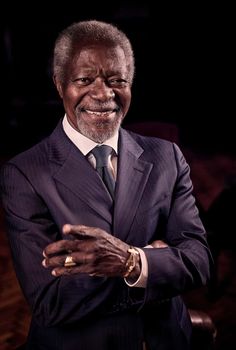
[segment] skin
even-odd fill
[[[113,135],[118,129],[129,108],[131,99],[131,85],[129,81],[125,56],[123,51],[119,46],[112,47],[104,45],[91,45],[84,47],[75,47],[73,56],[67,67],[67,72],[64,81],[60,81],[56,75],[54,81],[64,106],[69,123],[82,134],[98,143],[102,143]],[[73,225],[65,224],[62,229],[63,235],[72,235],[74,239],[57,241],[48,245],[43,252],[44,258],[42,263],[45,268],[50,267],[54,276],[82,273],[87,273],[93,276],[124,276],[126,269],[126,262],[130,254],[127,250],[131,247],[126,243],[99,228],[80,225]],[[135,267],[128,277],[131,282],[136,280],[140,273],[140,258],[137,254]],[[69,252],[77,266],[64,267],[64,263]]]
[[[131,85],[128,79],[128,75],[125,56],[123,50],[119,47],[112,47],[101,45],[91,45],[84,47],[74,49],[75,53],[67,68],[67,73],[64,81],[62,83],[55,75],[54,80],[60,96],[63,100],[64,107],[69,121],[72,126],[84,135],[96,142],[101,143],[112,136],[118,129],[129,108],[131,100]]]
[[[80,225],[70,225],[66,224],[63,228],[63,232],[65,235],[72,234],[75,240],[64,240],[58,241],[47,246],[44,252],[45,259],[42,264],[46,267],[54,267],[53,274],[57,276],[59,275],[75,273],[87,273],[96,276],[106,276],[110,277],[115,276],[123,276],[126,271],[125,264],[129,254],[127,251],[129,249],[129,245],[99,228],[91,227]],[[73,267],[64,267],[64,262],[69,251],[76,265]]]
[[[42,263],[44,267],[53,267],[52,274],[57,276],[80,273],[87,273],[93,276],[105,276],[110,277],[119,276],[123,277],[126,271],[125,264],[128,258],[129,254],[127,251],[130,247],[129,245],[117,238],[98,228],[85,226],[86,225],[71,225],[67,224],[63,226],[63,231],[64,235],[72,235],[74,239],[72,240],[62,240],[49,244],[45,249],[43,253],[45,258]],[[130,281],[136,280],[140,273],[140,257],[136,256],[136,265],[129,277]],[[167,244],[160,240],[156,240],[151,244],[153,248],[163,248],[167,247]],[[69,253],[76,265],[72,267],[64,267],[65,260]]]

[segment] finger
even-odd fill
[[[100,229],[95,227],[91,227],[83,225],[75,225],[65,224],[62,229],[62,231],[65,235],[69,235],[70,234],[76,236],[76,237],[81,239],[90,238],[94,238],[108,233]]]
[[[61,255],[63,256],[59,256],[50,258],[46,258],[42,261],[42,265],[47,268],[48,267],[55,267],[64,266],[65,261],[66,257],[67,256]]]
[[[157,240],[153,241],[150,245],[154,248],[165,248],[169,246],[164,242],[165,241],[160,240]]]
[[[93,269],[90,268],[83,265],[78,265],[71,267],[67,267],[61,266],[54,268],[51,273],[55,276],[59,276],[75,274],[81,274],[79,273],[87,274],[91,277],[97,276],[101,276],[100,274]]]
[[[53,276],[57,276],[58,277],[64,275],[69,275],[81,273],[81,271],[80,267],[76,266],[74,267],[57,267],[53,269],[51,273],[52,273]]]
[[[65,224],[62,228],[62,232],[65,234],[69,234],[71,229],[71,226],[73,226],[69,224]]]
[[[89,228],[90,230],[90,227],[83,225],[77,225],[65,224],[62,228],[63,233],[66,234],[76,233],[80,234],[81,232],[81,234],[85,233]]]
[[[59,254],[65,252],[73,251],[78,250],[79,242],[78,240],[59,240],[61,241],[57,241],[50,244],[44,249],[43,254],[44,257],[47,257],[54,254]]]

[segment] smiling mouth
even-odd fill
[[[81,111],[93,116],[97,116],[104,117],[109,116],[109,115],[117,112],[117,109],[105,110],[100,111],[96,110],[82,109]]]

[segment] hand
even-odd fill
[[[53,267],[52,274],[56,276],[80,273],[86,273],[93,276],[124,276],[126,269],[125,265],[129,256],[128,249],[131,247],[126,243],[99,228],[85,226],[83,225],[72,225],[66,224],[63,228],[63,233],[66,235],[71,235],[75,238],[72,240],[62,240],[49,244],[45,249],[43,253],[45,258],[42,263],[44,267]],[[69,255],[71,255],[76,265],[71,267],[64,267],[65,258]]]
[[[165,248],[169,246],[163,241],[161,240],[156,240],[154,241],[153,242],[148,245],[150,245],[154,248]]]

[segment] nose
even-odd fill
[[[105,80],[98,78],[97,80],[96,78],[91,87],[90,95],[93,99],[98,100],[102,102],[112,99],[115,97],[115,94],[113,90],[108,84]]]

